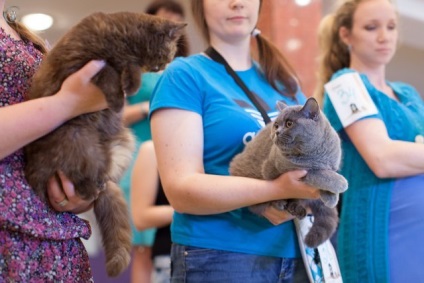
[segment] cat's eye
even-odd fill
[[[278,123],[276,121],[273,125],[274,130],[277,130],[279,127]]]
[[[289,120],[288,119],[285,123],[285,125],[287,128],[291,128],[293,125],[294,124],[293,121]]]

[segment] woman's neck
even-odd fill
[[[250,54],[250,38],[249,41],[241,42],[239,44],[227,43],[221,41],[217,41],[211,40],[210,45],[218,51],[225,59],[232,68],[237,71],[241,71],[250,69],[252,65],[252,60]]]
[[[355,70],[366,75],[373,85],[378,88],[386,85],[385,70],[385,65],[371,66],[369,64],[365,64],[360,61],[356,60],[353,59],[355,58],[351,58],[351,61],[350,68]]]
[[[375,88],[384,93],[388,96],[392,98],[397,100],[397,98],[390,86],[387,84],[385,72],[385,65],[381,65],[377,67],[370,67],[362,64],[358,64],[352,63],[351,64],[350,68],[355,70],[361,73],[366,75],[368,79]]]

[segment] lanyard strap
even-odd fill
[[[225,68],[228,74],[232,76],[232,77],[236,83],[246,94],[251,101],[259,111],[261,114],[263,118],[265,123],[267,124],[271,121],[266,111],[259,102],[256,96],[251,92],[240,78],[227,62],[213,47],[210,47],[203,52],[208,55],[211,59],[225,66]]]

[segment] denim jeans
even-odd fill
[[[296,283],[307,283],[308,279],[301,259],[281,258],[262,256],[208,249],[177,245],[173,243],[171,254],[171,282],[174,283]]]

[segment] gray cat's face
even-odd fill
[[[277,105],[281,112],[272,125],[271,136],[272,141],[285,153],[292,155],[300,155],[309,154],[317,146],[321,146],[314,142],[320,140],[324,131],[325,124],[317,102],[315,99],[311,98],[307,100],[304,106],[288,106],[279,101]]]

